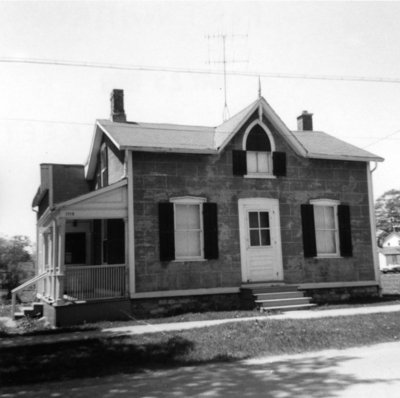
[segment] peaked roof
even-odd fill
[[[97,120],[86,169],[87,178],[92,178],[95,171],[97,153],[100,147],[102,134],[106,135],[116,146],[120,150],[128,150],[158,152],[193,153],[200,154],[216,154],[222,151],[251,115],[257,111],[264,114],[291,147],[298,155],[309,158],[360,161],[384,161],[381,157],[347,143],[323,132],[309,131],[290,131],[264,98],[261,97],[217,127],[130,122],[115,122],[108,120]]]
[[[394,231],[386,235],[383,239],[383,243],[387,242],[389,240],[393,237],[394,237],[394,236],[399,238],[400,240],[400,232]]]

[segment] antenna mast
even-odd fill
[[[248,35],[237,35],[218,34],[215,35],[207,35],[206,37],[210,42],[210,39],[218,39],[222,41],[222,59],[220,60],[213,61],[213,63],[219,63],[223,65],[224,89],[224,98],[223,119],[224,121],[228,119],[230,115],[229,116],[229,111],[227,103],[227,74],[226,67],[228,62],[231,63],[248,62],[248,60],[236,60],[233,58],[228,61],[226,53],[227,48],[226,43],[227,38],[242,37],[248,37]],[[208,63],[211,63],[210,58],[210,53]]]

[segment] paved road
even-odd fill
[[[128,375],[115,375],[102,378],[82,379],[67,381],[0,389],[0,398],[27,397],[139,397],[229,397],[318,398],[340,397],[345,398],[373,398],[400,397],[400,343],[387,343],[367,347],[342,350],[332,350],[292,356],[267,357],[231,363],[222,363],[147,372]]]

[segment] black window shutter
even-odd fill
[[[286,153],[284,152],[273,152],[272,156],[273,158],[273,174],[276,176],[286,176]]]
[[[315,230],[314,213],[313,205],[307,204],[301,205],[302,228],[304,257],[314,257],[317,255]]]
[[[175,253],[174,230],[174,208],[173,203],[163,202],[159,204],[159,239],[160,261],[170,261],[175,259]]]
[[[233,150],[232,153],[233,175],[242,176],[247,174],[247,168],[246,151],[238,150]]]
[[[204,257],[207,259],[217,259],[219,254],[218,247],[218,231],[217,208],[217,203],[203,203],[203,218],[204,240]]]
[[[350,207],[347,205],[339,205],[338,208],[339,233],[340,248],[340,252],[341,256],[346,257],[351,257],[353,253],[352,252],[351,225],[350,218]]]

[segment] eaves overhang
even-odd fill
[[[137,146],[123,146],[123,145],[119,148],[122,150],[126,150],[144,152],[170,153],[176,153],[199,154],[206,154],[210,155],[219,153],[219,151],[215,149],[199,148],[194,148],[164,147],[159,147]]]
[[[343,155],[335,155],[325,154],[311,153],[307,153],[305,157],[307,158],[314,159],[336,160],[349,161],[371,162],[383,162],[385,159],[377,156],[365,156]]]

